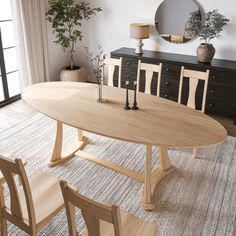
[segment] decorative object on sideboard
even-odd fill
[[[181,44],[189,41],[195,38],[196,35],[189,34],[186,30],[187,25],[185,24],[188,20],[190,12],[198,10],[199,8],[197,1],[193,0],[183,0],[179,1],[173,0],[163,0],[156,10],[155,19],[155,27],[161,38],[171,43]]]
[[[129,81],[127,81],[125,82],[126,88],[126,100],[124,108],[126,110],[130,110],[129,101],[128,94],[129,96]]]
[[[215,9],[215,10],[207,12],[205,16],[205,20],[204,23],[201,19],[201,15],[200,11],[195,11],[191,13],[188,21],[188,25],[187,32],[191,33],[200,37],[200,40],[204,40],[205,42],[200,45],[197,49],[197,58],[199,62],[206,63],[210,63],[213,58],[215,53],[215,49],[211,43],[210,45],[210,41],[215,38],[219,38],[224,26],[229,22],[229,19],[227,18],[223,15],[219,13],[217,9]]]
[[[103,10],[99,7],[95,8],[91,8],[89,3],[83,2],[78,3],[74,0],[49,0],[49,9],[46,15],[46,19],[52,24],[53,32],[56,37],[55,43],[60,45],[64,51],[69,50],[69,59],[70,65],[62,68],[60,75],[60,80],[79,81],[86,81],[86,72],[85,68],[74,65],[74,55],[75,51],[74,48],[77,41],[81,41],[83,37],[83,34],[80,27],[81,27],[83,20],[89,20],[92,15],[96,15],[96,13]]]
[[[143,54],[142,46],[144,45],[142,41],[144,39],[150,38],[149,37],[149,26],[148,24],[140,23],[133,23],[131,24],[130,25],[130,37],[138,40],[138,43],[135,52],[137,54]]]
[[[131,109],[134,110],[138,110],[139,109],[137,105],[137,81],[134,81],[134,100],[133,105]]]
[[[96,93],[96,98],[98,102],[105,102],[104,95],[103,87],[103,83],[104,83],[102,74],[104,63],[104,58],[102,46],[98,44],[97,47],[97,51],[96,53],[89,51],[88,47],[85,47],[86,55],[86,61],[88,62],[89,70],[89,75],[88,77],[89,81],[97,84]]]

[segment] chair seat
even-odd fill
[[[124,236],[156,236],[157,234],[157,227],[153,224],[152,224],[140,219],[137,217],[125,211],[120,210],[121,216],[121,222]],[[105,236],[114,236],[114,229],[113,225],[109,223],[104,221],[100,221],[100,235]],[[82,234],[82,236],[88,236],[88,232],[86,228]]]
[[[57,214],[62,210],[64,206],[64,202],[59,183],[58,179],[47,174],[43,172],[39,172],[31,178],[29,180],[30,187],[32,195],[34,205],[36,220],[36,224],[38,229],[44,226],[44,224],[48,222],[48,218],[49,219]],[[27,207],[24,196],[23,188],[22,185],[19,189],[19,196],[22,208],[22,212],[24,220],[28,223],[29,222],[28,215]],[[8,199],[5,204],[8,211],[10,211],[10,199]]]

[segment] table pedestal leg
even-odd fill
[[[174,168],[170,163],[168,155],[168,150],[166,147],[162,146],[159,147],[159,155],[160,165],[157,169],[152,171],[152,147],[151,145],[147,145],[146,154],[146,160],[145,177],[145,181],[143,189],[142,203],[144,210],[153,210],[155,206],[153,199],[153,197],[156,186],[161,179],[165,176],[170,173],[174,170]]]
[[[146,158],[145,171],[145,175],[144,192],[144,197],[143,208],[146,210],[152,210],[154,207],[152,200],[152,196],[151,189],[152,185],[151,181],[152,181],[151,177],[152,167],[152,147],[151,145],[147,145],[146,148]]]
[[[82,135],[82,131],[79,128],[78,131],[78,145],[77,143],[76,147],[73,147],[63,155],[62,154],[63,135],[63,126],[62,122],[58,121],[57,122],[56,135],[54,147],[51,159],[48,165],[51,167],[61,163],[63,163],[67,161],[73,157],[75,152],[84,148],[84,147],[87,143],[87,139],[86,137]]]

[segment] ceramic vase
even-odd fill
[[[72,70],[71,71],[70,67],[65,67],[61,69],[60,74],[60,80],[63,81],[80,82],[86,82],[87,80],[87,72],[85,68],[84,67],[80,67],[74,66],[76,67]]]
[[[209,44],[203,43],[199,45],[197,49],[197,60],[202,63],[209,63],[211,62],[213,58],[215,53],[215,49],[212,44]]]

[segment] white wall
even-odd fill
[[[103,8],[103,12],[93,17],[90,21],[86,22],[83,27],[84,37],[83,42],[79,42],[77,46],[78,53],[76,59],[77,63],[81,65],[86,65],[83,47],[88,45],[91,50],[96,50],[97,44],[101,44],[104,49],[104,53],[108,54],[112,51],[121,47],[129,47],[134,48],[137,42],[129,37],[129,25],[133,22],[143,22],[151,24],[151,34],[149,39],[144,40],[144,49],[190,55],[195,55],[196,49],[200,43],[199,39],[183,44],[172,44],[160,38],[154,26],[154,19],[157,8],[162,1],[163,0],[89,0],[94,7],[100,6]],[[219,39],[214,39],[212,42],[216,49],[215,58],[219,58],[232,60],[236,60],[236,4],[235,0],[229,0],[225,1],[219,0],[199,0],[198,3],[206,12],[214,9],[218,9],[223,14],[231,20],[222,33],[222,37]],[[67,58],[65,53],[58,46],[53,43],[53,37],[51,34],[51,30],[49,28],[49,48],[51,75],[52,80],[57,80],[58,78],[60,68],[65,65]]]

